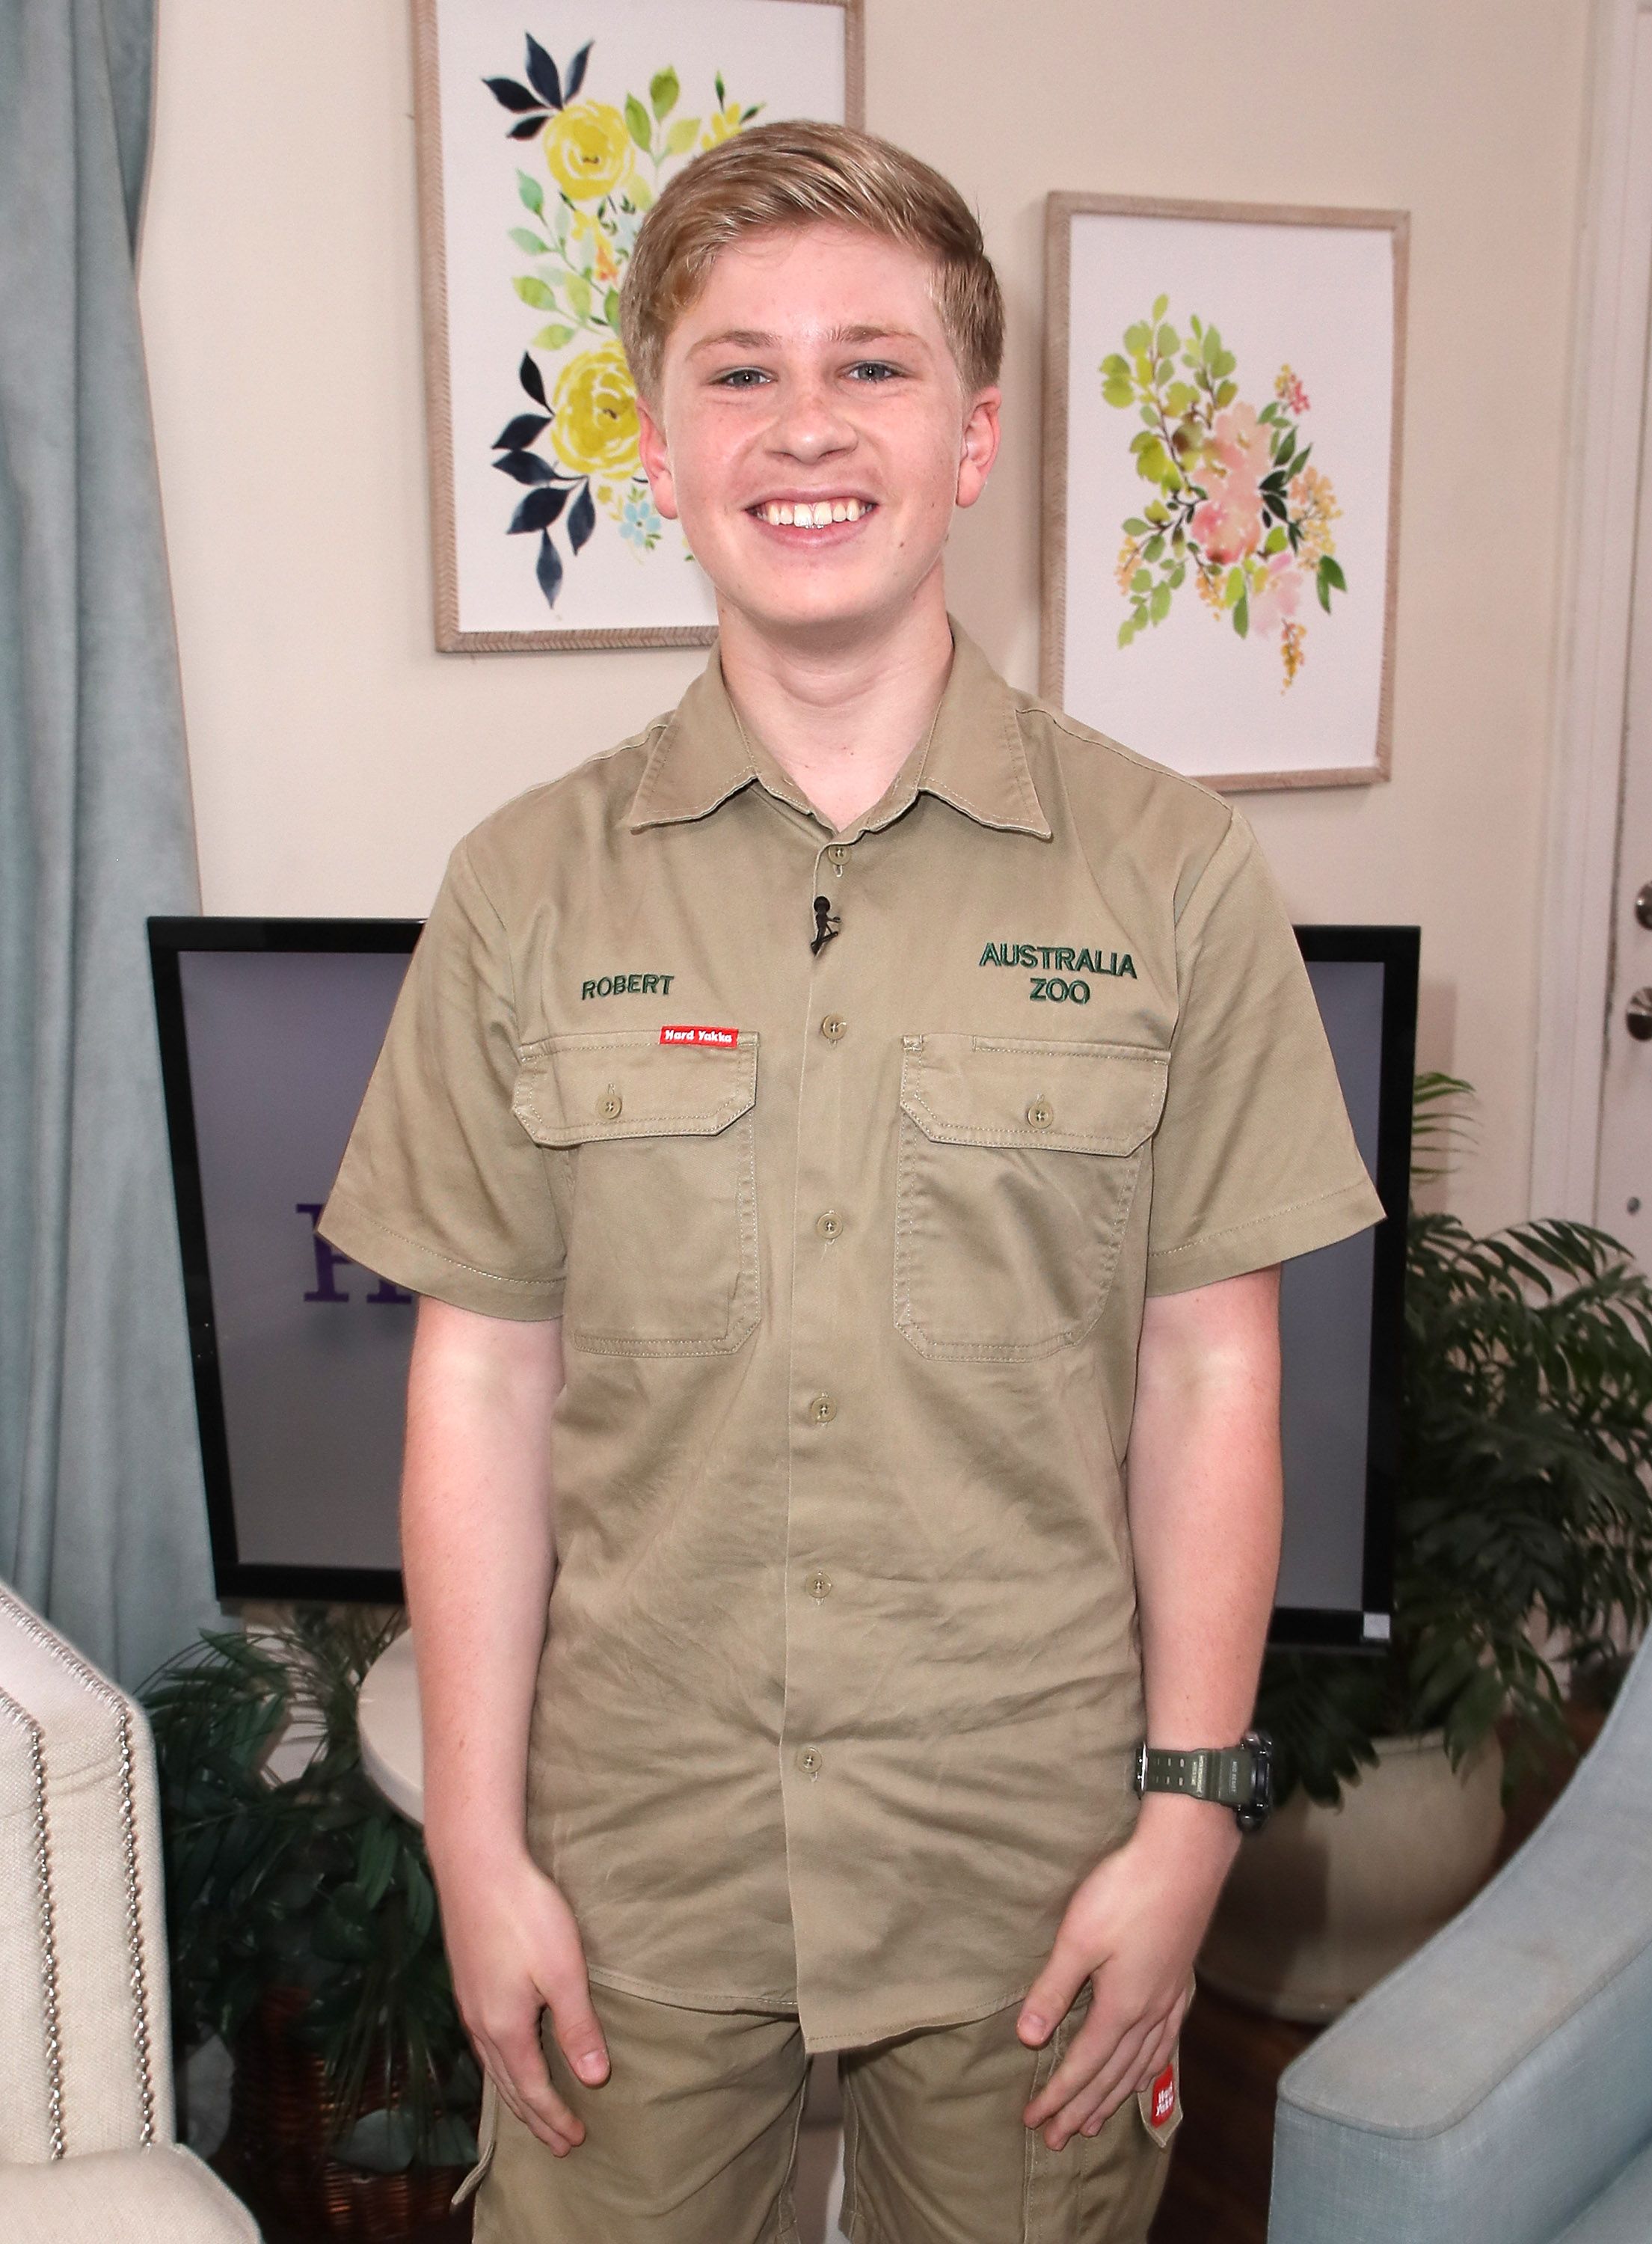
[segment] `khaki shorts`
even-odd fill
[[[586,2122],[586,2141],[558,2160],[486,2085],[478,2160],[454,2200],[475,2193],[474,2244],[797,2244],[791,2183],[809,2070],[797,2018],[753,2012],[715,2013],[668,2006],[597,1985],[591,1992],[610,2050],[610,2079],[594,2090],[574,2078],[542,2018],[542,2040],[557,2092]],[[1019,2003],[977,2022],[916,2031],[839,2057],[846,2170],[842,2227],[853,2244],[1143,2244],[1165,2180],[1170,2138],[1180,2118],[1179,2060],[1150,2121],[1150,2098],[1129,2095],[1094,2138],[1075,2137],[1057,2153],[1022,2124],[1022,2109],[1060,2061],[1087,2008],[1088,1988],[1042,2051],[1028,2050],[1014,2031]]]

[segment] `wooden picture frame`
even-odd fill
[[[835,118],[859,125],[864,118],[864,0],[636,0],[623,14],[570,0],[411,0],[435,645],[441,652],[482,652],[711,644],[717,634],[710,591],[674,526],[660,521],[635,464],[633,391],[609,314],[635,227],[666,171],[762,115]]]
[[[1048,198],[1042,478],[1041,693],[1081,720],[1222,791],[1372,784],[1390,777],[1409,220],[1405,211],[1230,203],[1060,192]],[[1275,640],[1279,659],[1268,679],[1262,639]],[[1273,386],[1265,407],[1256,394],[1258,375]]]

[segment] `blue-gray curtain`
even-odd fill
[[[129,1686],[219,1614],[213,1600],[146,960],[145,917],[199,908],[177,666],[132,254],[149,132],[154,0],[0,0],[0,1571],[89,1656]]]

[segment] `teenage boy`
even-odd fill
[[[410,1382],[402,1544],[423,1700],[428,1835],[459,2003],[488,2076],[475,2234],[492,2244],[751,2244],[792,2236],[789,2179],[810,2050],[842,2051],[849,2234],[860,2244],[1143,2238],[1163,2183],[1193,1958],[1239,1836],[1229,1805],[1132,1787],[1135,1748],[1231,1748],[1250,1719],[1279,1549],[1277,1266],[1378,1220],[1292,933],[1245,823],[1221,801],[1008,687],[947,615],[941,561],[953,510],[979,497],[997,449],[1001,301],[974,221],[945,180],[891,145],[839,127],[761,126],[702,157],[668,186],[642,227],[622,300],[647,476],[717,590],[719,646],[673,713],[495,814],[455,850],[322,1224],[337,1247],[421,1295]]]

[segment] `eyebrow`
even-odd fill
[[[923,339],[914,331],[878,325],[847,325],[831,329],[824,339],[829,344],[849,345],[894,341],[918,342]],[[703,339],[691,347],[691,355],[724,346],[745,349],[764,349],[778,347],[782,339],[770,332],[732,328]]]

